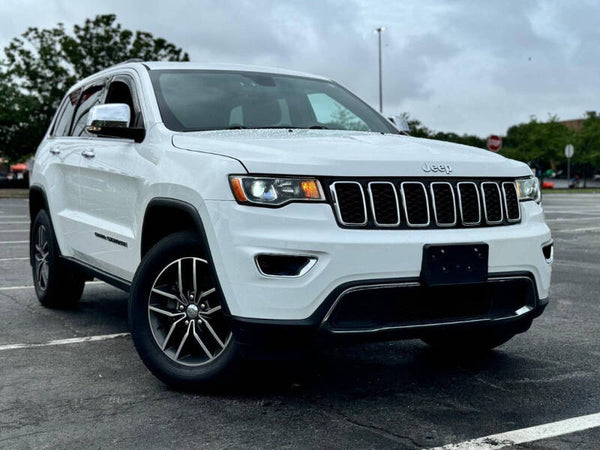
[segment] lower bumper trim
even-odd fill
[[[331,326],[334,313],[344,295],[350,292],[372,291],[371,286],[404,287],[422,287],[418,280],[385,280],[356,282],[340,286],[333,291],[314,314],[304,320],[275,320],[232,317],[232,331],[238,343],[266,348],[305,349],[324,340],[376,341],[420,338],[432,333],[448,329],[503,328],[510,328],[516,333],[525,332],[529,327],[533,319],[541,315],[548,303],[547,297],[539,300],[533,275],[526,273],[491,274],[488,282],[505,284],[500,291],[505,292],[506,283],[517,280],[521,289],[525,289],[524,300],[505,304],[495,309],[493,314],[485,313],[475,317],[458,317],[409,323],[374,323],[369,326],[349,328]]]

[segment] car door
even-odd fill
[[[81,181],[80,195],[82,216],[86,226],[85,232],[78,238],[78,243],[85,252],[81,259],[96,268],[110,273],[127,280],[131,279],[139,260],[134,243],[136,229],[136,209],[139,194],[143,187],[143,179],[138,175],[140,166],[144,161],[138,153],[140,144],[128,139],[90,135],[81,151],[82,156],[80,173]],[[118,75],[111,79],[108,85],[104,103],[124,103],[130,106],[131,114],[131,126],[144,126],[134,78],[128,75]]]
[[[47,139],[43,143],[38,154],[37,166],[46,166],[39,172],[44,174],[45,182],[44,182],[50,209],[50,213],[55,233],[62,254],[66,256],[72,256],[73,250],[71,243],[77,231],[77,218],[80,206],[79,184],[80,162],[81,156],[74,141],[70,136],[70,131],[73,121],[74,113],[81,97],[82,89],[77,89],[67,94],[60,107],[56,119]]]

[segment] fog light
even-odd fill
[[[317,260],[315,257],[287,255],[262,254],[255,257],[256,264],[259,271],[262,275],[268,276],[291,277],[298,277],[304,275],[313,267]]]

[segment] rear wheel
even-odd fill
[[[445,333],[435,334],[421,339],[427,344],[437,349],[443,350],[449,353],[459,354],[478,353],[484,352],[490,350],[503,344],[510,340],[516,333],[508,330],[491,330],[481,329],[483,330],[461,331],[453,331]]]
[[[30,237],[30,255],[32,266],[33,279],[37,297],[42,305],[52,308],[68,308],[77,305],[81,297],[85,283],[85,277],[78,271],[60,259],[59,251],[50,219],[46,210],[40,210],[34,220]]]
[[[181,389],[204,389],[214,387],[226,381],[232,373],[238,359],[238,348],[232,337],[229,318],[223,308],[223,301],[212,276],[208,261],[204,256],[204,248],[195,233],[181,232],[167,237],[150,250],[142,262],[134,279],[129,302],[129,317],[132,336],[137,350],[145,364],[153,374],[166,383]]]

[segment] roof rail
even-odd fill
[[[131,58],[116,64],[114,65],[119,65],[129,63],[140,62],[144,62],[144,60],[140,58]]]

